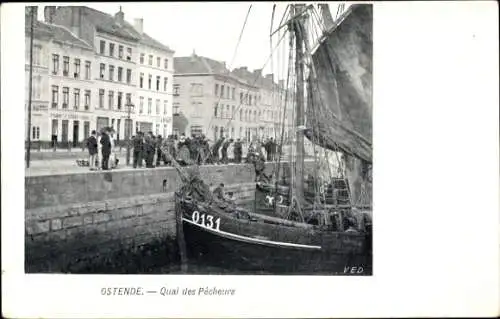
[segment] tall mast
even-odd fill
[[[26,167],[29,168],[30,164],[31,139],[31,126],[32,94],[32,83],[33,61],[33,33],[35,14],[35,10],[37,10],[36,6],[29,7],[31,24],[30,27],[30,55],[29,78],[29,88],[28,109],[28,113],[27,136],[27,146],[26,163]]]
[[[304,126],[304,117],[305,113],[304,100],[304,84],[303,79],[304,75],[303,42],[304,30],[301,15],[290,22],[295,35],[295,39],[296,59],[295,63],[296,75],[296,124],[297,129],[296,136],[296,154],[295,185],[293,185],[295,189],[295,196],[300,204],[304,204],[304,131],[300,127]],[[296,5],[291,5],[292,15],[296,15],[303,11],[306,5],[301,4],[294,4]]]

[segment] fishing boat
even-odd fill
[[[353,194],[359,199],[366,188],[368,178],[367,167],[371,167],[371,94],[372,6],[368,4],[354,4],[333,21],[327,5],[321,5],[324,29],[316,44],[312,43],[306,34],[308,22],[317,13],[314,6],[292,4],[287,7],[290,16],[280,28],[287,27],[290,34],[290,43],[293,47],[294,89],[293,111],[295,123],[295,145],[286,168],[278,162],[274,174],[274,180],[257,183],[256,192],[272,198],[267,210],[262,207],[252,210],[222,198],[215,197],[194,167],[186,169],[173,161],[181,177],[183,186],[175,193],[175,205],[181,262],[199,263],[251,273],[315,275],[319,274],[342,275],[372,275],[371,218],[370,206],[350,205]],[[342,153],[346,160],[346,176],[319,178],[315,164],[311,180],[304,179],[304,138],[318,148]],[[340,196],[339,189],[343,189],[349,196]],[[287,173],[281,182],[279,171]]]

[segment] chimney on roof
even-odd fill
[[[284,80],[279,80],[279,88],[284,88]]]
[[[274,74],[270,73],[272,74],[268,74],[264,77],[266,77],[266,79],[268,79],[274,82]]]
[[[122,8],[120,5],[120,11],[115,14],[115,20],[120,23],[123,23],[124,21],[124,13],[122,12]]]
[[[137,18],[135,19],[134,20],[134,27],[136,31],[142,35],[143,33],[143,22],[144,22],[143,18]]]
[[[34,21],[37,21],[38,19],[38,7],[36,6],[26,6],[25,9],[25,18],[29,19],[30,15],[31,17],[32,10],[34,11],[33,13]]]
[[[46,23],[54,23],[54,19],[56,11],[56,6],[45,6],[44,11],[44,19]]]
[[[248,67],[247,66],[244,66],[240,67],[241,70],[248,71]]]

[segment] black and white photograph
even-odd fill
[[[234,5],[235,15],[243,17],[228,27],[235,31],[219,34],[205,43],[190,43],[194,50],[188,55],[179,55],[166,34],[159,40],[146,33],[151,27],[147,17],[136,17],[117,3],[113,14],[91,6],[27,6],[25,19],[26,63],[26,203],[25,272],[31,273],[126,274],[233,274],[372,275],[372,203],[371,199],[372,133],[372,4],[268,4],[266,27],[257,26],[252,14],[265,15],[263,6],[255,10],[252,3]],[[201,52],[210,52],[207,43],[229,42],[238,35],[227,55],[235,59],[243,48],[255,46],[252,69],[240,57],[238,66]],[[186,14],[203,4],[192,4],[180,11],[186,16],[182,24],[193,24]]]
[[[500,124],[498,3],[483,1],[345,1],[58,2],[1,3],[1,80],[2,316],[8,318],[305,318],[498,317],[500,307],[500,229]]]

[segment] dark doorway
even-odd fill
[[[79,121],[76,121],[76,119],[73,123],[73,139],[72,141],[73,147],[77,147],[77,146],[79,142]]]

